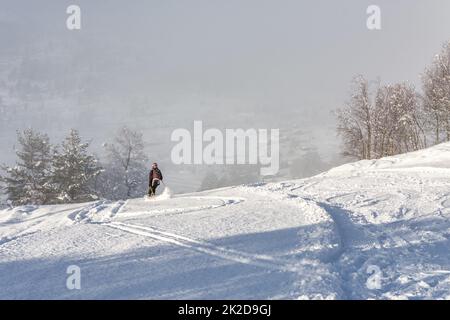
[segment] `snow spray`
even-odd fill
[[[172,193],[171,189],[164,184],[164,190],[161,195],[158,196],[158,199],[164,200],[165,199],[170,199],[172,197],[173,193]]]

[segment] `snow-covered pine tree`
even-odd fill
[[[100,173],[102,169],[98,166],[98,162],[96,158],[88,153],[89,143],[83,143],[77,130],[71,130],[69,134],[59,148],[55,150],[53,158],[53,170],[52,183],[56,193],[59,202],[69,203],[91,201],[97,199],[98,197],[94,188],[95,179]]]
[[[125,199],[141,196],[147,192],[147,176],[148,172],[146,165],[148,158],[143,150],[145,146],[142,134],[132,130],[127,127],[122,127],[116,135],[114,143],[106,145],[107,153],[107,162],[105,165],[105,172],[101,175],[99,184],[103,196],[114,200]]]
[[[28,129],[17,133],[18,137],[19,148],[16,152],[18,160],[14,167],[3,166],[2,168],[6,173],[1,179],[5,186],[4,189],[9,201],[14,205],[37,204],[35,205],[46,204],[52,201],[53,197],[52,190],[50,186],[51,174],[52,147],[47,135],[36,132],[32,129]]]

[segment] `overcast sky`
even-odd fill
[[[125,1],[1,1],[2,19],[16,21],[7,27],[18,27],[22,37],[54,36],[73,37],[72,33],[65,29],[65,9],[68,4],[79,4],[82,10],[82,34],[102,42],[106,33],[117,38],[130,48],[129,56],[137,55],[146,61],[158,88],[169,91],[195,91],[200,94],[213,94],[238,97],[246,99],[282,101],[290,105],[332,108],[344,99],[351,76],[360,73],[370,78],[379,77],[386,82],[407,80],[418,82],[420,73],[438,51],[443,42],[450,39],[450,0],[389,0],[385,1],[343,0],[339,1],[253,0]],[[366,27],[366,9],[369,4],[378,4],[382,11],[382,31],[369,31]],[[1,46],[10,46],[8,42],[2,42]],[[11,31],[3,30],[2,35]]]

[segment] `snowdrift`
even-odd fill
[[[394,156],[373,160],[364,160],[339,166],[328,171],[329,174],[344,173],[354,171],[374,170],[393,169],[409,169],[413,170],[432,169],[450,169],[450,142],[446,143],[443,143],[426,149]]]

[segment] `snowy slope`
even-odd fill
[[[136,199],[113,203],[102,201],[93,203],[61,206],[21,207],[0,211],[0,298],[22,299],[26,298],[101,299],[109,298],[166,299],[372,299],[450,299],[450,144],[442,144],[426,150],[374,161],[362,161],[342,166],[312,178],[281,183],[241,186],[197,193],[160,197],[154,200]],[[65,287],[68,265],[78,265],[81,269],[81,290],[69,290]]]

